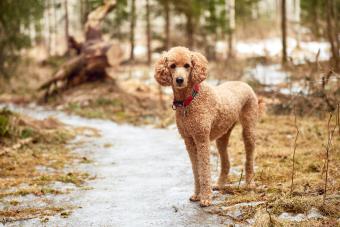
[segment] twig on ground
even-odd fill
[[[242,168],[241,173],[238,184],[238,189],[240,186],[243,175],[243,170]]]
[[[271,214],[268,209],[268,202],[266,202],[265,207],[266,212],[268,213],[269,219],[269,226],[274,226],[274,223],[272,219]]]
[[[298,127],[297,124],[297,119],[295,105],[294,108],[294,125],[296,129],[296,134],[294,144],[293,156],[292,160],[293,164],[292,167],[291,184],[290,194],[292,195],[293,191],[294,183],[295,165],[295,156],[297,145],[297,140],[300,132]]]

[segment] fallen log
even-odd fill
[[[85,82],[101,80],[112,79],[106,72],[106,68],[118,65],[119,59],[122,54],[119,46],[112,42],[103,41],[100,27],[101,23],[105,16],[115,8],[116,1],[113,0],[109,1],[105,1],[104,5],[100,6],[90,13],[85,24],[85,43],[79,43],[72,37],[68,37],[69,47],[76,50],[77,55],[69,60],[61,66],[53,76],[52,78],[42,84],[37,90],[45,90],[43,101],[47,102],[49,97],[69,88]],[[110,49],[113,50],[117,53],[113,54],[116,59],[109,61],[109,55]]]
[[[52,85],[58,82],[66,79],[69,77],[71,77],[71,75],[79,73],[80,70],[84,67],[85,61],[84,55],[80,55],[80,56],[75,57],[62,65],[60,68],[51,79],[44,83],[39,87],[39,90],[47,89]]]

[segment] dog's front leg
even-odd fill
[[[184,139],[187,151],[189,155],[192,165],[192,169],[194,177],[195,185],[195,191],[193,195],[190,198],[191,201],[199,201],[200,199],[199,195],[200,193],[200,188],[198,171],[197,166],[197,152],[196,147],[194,141],[192,137],[186,137]]]
[[[195,142],[197,151],[197,161],[199,178],[200,186],[200,205],[204,207],[206,206],[210,206],[212,201],[211,200],[212,191],[211,188],[211,180],[210,159],[210,152],[209,147],[210,143],[209,138],[208,136],[199,136],[195,138]]]

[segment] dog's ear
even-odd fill
[[[199,83],[206,79],[207,77],[207,68],[208,62],[206,58],[201,54],[197,52],[192,52],[192,64],[193,68],[191,74],[192,72],[192,79],[194,82],[195,83]]]
[[[170,86],[172,82],[171,75],[167,64],[167,52],[163,52],[163,53],[160,59],[156,62],[155,69],[155,74],[154,76],[157,82],[162,86]]]

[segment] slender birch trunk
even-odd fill
[[[165,45],[164,45],[166,50],[168,50],[170,47],[170,11],[169,0],[166,0],[165,3],[164,9],[165,11]]]
[[[151,56],[152,52],[151,43],[151,32],[150,15],[150,7],[149,0],[146,0],[146,29],[147,35],[146,33],[147,39],[147,62],[149,66],[151,63]]]
[[[135,39],[135,26],[136,22],[135,7],[135,0],[131,0],[131,5],[130,16],[131,14],[130,23],[130,61],[134,61],[135,56],[134,58]]]
[[[235,56],[234,47],[235,43],[235,39],[234,35],[236,26],[235,19],[235,0],[230,0],[226,1],[226,12],[228,12],[229,29],[228,40],[228,55],[227,53],[228,58],[231,58]]]
[[[69,51],[69,47],[68,43],[69,35],[69,23],[68,8],[68,0],[64,0],[64,4],[65,16],[65,37],[67,48],[67,54]]]
[[[329,42],[331,46],[332,58],[334,66],[334,70],[338,72],[340,71],[339,60],[340,62],[339,52],[339,48],[338,44],[336,26],[336,22],[334,21],[334,17],[333,0],[326,0],[326,11],[327,17],[326,15],[327,25],[327,34]]]
[[[192,49],[194,46],[194,30],[193,19],[191,14],[187,14],[186,17],[187,21],[186,24],[187,40],[187,45],[189,49]]]

